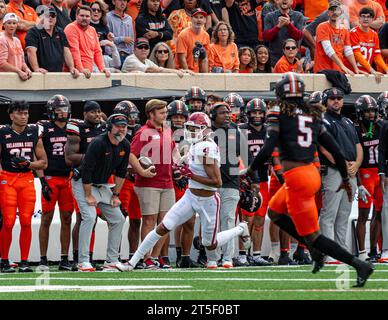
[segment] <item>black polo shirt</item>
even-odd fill
[[[330,110],[327,110],[324,115],[323,120],[324,125],[328,131],[334,138],[340,147],[347,161],[355,161],[357,157],[357,153],[356,144],[360,143],[357,132],[353,123],[351,120],[345,117]],[[332,165],[324,156],[320,155],[320,160],[322,164],[327,165]]]
[[[45,29],[39,29],[35,26],[28,31],[26,37],[26,49],[29,47],[33,47],[37,48],[37,56],[39,67],[43,68],[51,72],[62,72],[64,63],[64,47],[69,47],[69,46],[64,30],[58,27],[54,27],[53,35],[51,36],[47,33]]]
[[[52,6],[53,6],[55,10],[57,15],[57,19],[56,26],[57,26],[63,29],[70,23],[73,21],[71,19],[66,8],[62,8],[62,10],[60,9],[53,3]]]

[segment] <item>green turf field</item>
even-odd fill
[[[211,299],[242,299],[246,300],[257,299],[261,300],[270,299],[299,299],[303,300],[312,299],[354,299],[359,300],[374,299],[388,299],[388,265],[376,265],[376,269],[365,288],[352,289],[351,287],[355,282],[356,273],[352,270],[345,270],[337,266],[326,266],[320,273],[313,275],[310,271],[310,267],[258,267],[210,270],[183,270],[136,271],[128,273],[102,272],[87,273],[73,272],[59,272],[53,267],[51,273],[7,274],[0,274],[0,299],[51,299],[125,299],[129,300],[138,299],[156,300],[179,299],[198,299],[202,300]]]

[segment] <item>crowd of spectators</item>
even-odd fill
[[[289,71],[300,73],[315,73],[328,69],[351,75],[358,74],[373,74],[378,82],[384,74],[388,74],[388,3],[383,0],[271,0],[265,1],[253,0],[28,0],[0,0],[0,26],[2,30],[0,38],[0,72],[17,72],[21,80],[28,80],[34,72],[70,72],[76,79],[81,73],[90,78],[93,72],[100,72],[109,77],[112,72],[170,72],[182,77],[184,73],[281,73]]]

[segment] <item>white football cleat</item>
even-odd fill
[[[206,268],[209,269],[216,269],[218,268],[217,261],[208,261],[206,265]]]
[[[78,263],[77,268],[79,272],[94,272],[96,271],[96,267],[95,269],[90,262],[81,262],[83,263]]]
[[[383,250],[381,256],[381,257],[382,258],[378,259],[378,263],[388,263],[388,250]]]

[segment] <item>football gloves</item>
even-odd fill
[[[365,186],[361,185],[358,188],[358,198],[365,203],[368,203],[368,197],[370,197],[371,196],[367,189],[366,190]]]
[[[41,183],[42,189],[42,194],[45,200],[47,201],[51,201],[51,198],[50,193],[53,193],[53,191],[49,185],[45,177],[40,177],[39,179]]]
[[[12,167],[17,168],[29,168],[31,162],[26,158],[24,157],[19,157],[13,156],[11,159],[11,161]]]

